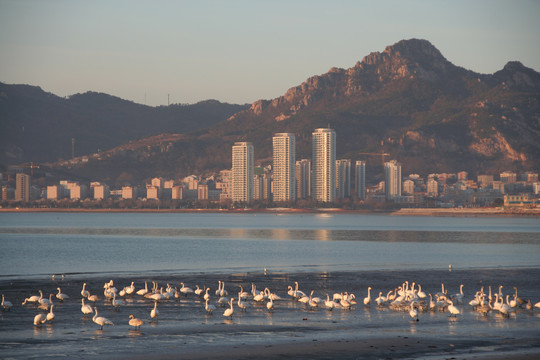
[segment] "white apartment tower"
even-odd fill
[[[356,161],[355,176],[355,185],[356,195],[358,199],[365,199],[366,197],[366,182],[365,178],[366,172],[366,162],[364,161]]]
[[[273,201],[280,202],[294,201],[296,198],[296,174],[295,149],[295,138],[294,134],[288,133],[276,133],[273,138]]]
[[[312,199],[317,201],[326,202],[334,202],[336,184],[336,134],[333,129],[325,128],[320,128],[315,130],[312,134]]]
[[[254,161],[254,149],[252,143],[248,142],[236,142],[232,148],[232,200],[235,201],[249,203],[253,198]]]
[[[336,160],[336,197],[340,199],[347,198],[351,196],[351,160],[348,159]]]
[[[396,197],[400,197],[402,192],[401,171],[401,164],[394,160],[385,163],[385,188],[386,200],[392,200]]]
[[[307,159],[303,159],[296,162],[296,178],[297,186],[296,190],[297,198],[302,199],[309,199],[311,196],[311,160]]]

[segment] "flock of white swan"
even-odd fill
[[[306,308],[313,310],[321,308],[330,311],[334,309],[349,310],[353,309],[358,305],[366,307],[372,306],[383,307],[396,311],[408,312],[413,321],[419,321],[419,313],[430,311],[446,311],[451,316],[458,317],[466,306],[484,315],[492,312],[509,318],[518,309],[533,311],[540,308],[540,301],[534,304],[519,297],[517,287],[505,295],[501,285],[494,292],[490,285],[487,289],[481,288],[469,299],[465,299],[462,284],[458,293],[449,294],[443,283],[439,292],[425,294],[420,284],[406,281],[388,292],[379,291],[377,297],[372,298],[372,287],[367,287],[367,296],[358,302],[354,294],[346,291],[332,294],[326,293],[323,298],[316,296],[314,289],[308,293],[300,290],[298,282],[288,286],[287,295],[280,296],[266,287],[262,290],[258,290],[256,285],[252,283],[250,292],[244,290],[243,286],[238,285],[239,291],[230,296],[223,281],[218,281],[218,289],[212,292],[210,288],[196,286],[194,290],[181,282],[179,287],[173,287],[169,284],[164,288],[153,280],[151,289],[146,281],[143,288],[136,290],[134,282],[118,291],[112,280],[103,285],[103,300],[113,306],[115,310],[130,306],[123,299],[138,297],[142,299],[148,299],[150,319],[157,319],[159,315],[158,303],[191,297],[199,300],[208,314],[212,314],[221,306],[224,318],[233,318],[236,306],[242,313],[255,304],[266,307],[268,311],[274,311],[277,303],[289,299],[304,304]],[[43,292],[38,290],[39,295],[33,295],[23,300],[22,306],[34,305],[40,312],[34,317],[33,324],[38,327],[47,322],[53,322],[55,318],[54,301],[65,302],[72,298],[57,287],[57,293],[44,297]],[[111,320],[99,315],[96,303],[100,300],[100,296],[91,293],[84,282],[81,292],[81,311],[84,317],[92,316],[93,322],[100,326],[101,331],[105,325],[115,325]],[[130,313],[127,324],[138,330],[145,322]],[[2,294],[2,312],[8,312],[13,306],[12,302],[6,300]]]

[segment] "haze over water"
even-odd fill
[[[21,214],[3,214],[0,218],[0,238],[3,250],[0,254],[0,276],[4,278],[46,276],[63,273],[100,276],[104,274],[157,272],[164,273],[243,272],[264,270],[284,272],[413,269],[446,269],[450,263],[455,268],[537,267],[540,263],[540,222],[535,218],[473,218],[407,217],[385,215],[331,214],[239,214],[147,213],[143,214],[81,213],[25,213]]]

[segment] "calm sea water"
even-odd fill
[[[480,218],[406,217],[385,215],[331,214],[189,214],[172,213],[168,214],[52,213],[9,213],[0,215],[0,278],[49,276],[53,274],[79,274],[100,276],[106,273],[140,273],[147,272],[182,273],[259,271],[266,268],[270,271],[318,271],[416,269],[445,269],[450,263],[455,268],[540,267],[540,221],[535,218]]]

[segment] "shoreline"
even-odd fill
[[[518,217],[523,216],[540,217],[540,208],[525,209],[523,208],[507,209],[503,208],[404,208],[397,210],[351,210],[335,208],[322,208],[308,209],[286,208],[252,209],[236,209],[232,210],[226,209],[95,209],[73,208],[0,208],[0,213],[181,213],[244,214],[326,214],[353,214],[376,215],[417,216],[465,217],[473,216],[478,217]]]

